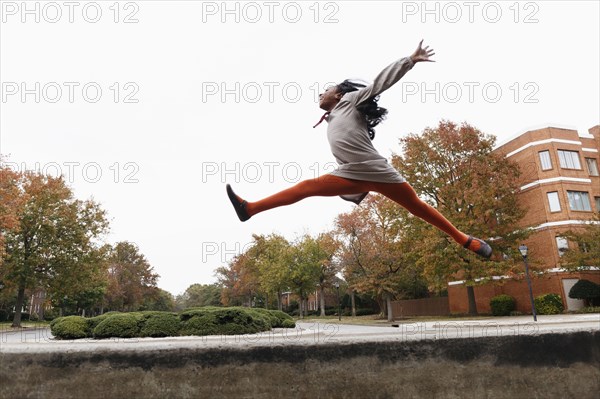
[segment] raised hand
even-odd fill
[[[431,56],[435,55],[433,49],[429,49],[429,45],[424,48],[421,47],[423,42],[423,40],[421,40],[417,48],[410,58],[415,63],[423,61],[431,62],[435,62],[436,61],[430,59]]]

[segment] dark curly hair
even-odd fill
[[[374,96],[357,106],[357,110],[364,116],[366,121],[370,139],[373,140],[375,136],[375,132],[374,128],[384,119],[388,112],[387,108],[379,107],[377,101],[379,100],[379,96]],[[365,84],[359,83],[347,79],[336,86],[337,91],[343,94],[359,90],[367,86]]]

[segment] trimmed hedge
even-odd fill
[[[146,319],[140,332],[140,336],[145,337],[155,337],[178,336],[181,328],[181,323],[178,314],[164,312],[166,313],[160,313],[147,315]]]
[[[600,285],[588,280],[582,279],[573,285],[568,294],[569,297],[575,299],[581,299],[587,301],[586,303],[592,304],[592,306],[596,304],[600,304]]]
[[[97,325],[93,330],[93,336],[96,338],[108,338],[112,337],[127,338],[131,338],[140,336],[141,328],[143,324],[144,318],[140,313],[121,313],[108,316]]]
[[[595,306],[597,307],[585,307],[574,312],[577,313],[600,313],[600,306]]]
[[[50,324],[52,334],[58,339],[97,338],[105,338],[118,337],[122,338],[145,337],[159,337],[189,335],[228,335],[251,334],[269,330],[273,328],[295,328],[295,323],[292,317],[283,312],[256,308],[232,307],[227,308],[219,307],[190,308],[180,313],[150,311],[125,313],[111,312],[92,318],[85,318],[78,316],[71,316],[54,319]]]
[[[270,318],[253,309],[237,307],[223,308],[209,307],[190,309],[181,313],[182,325],[181,335],[209,335],[222,334],[227,335],[250,334],[268,330],[272,328]]]
[[[514,298],[506,294],[502,294],[491,298],[490,303],[491,311],[494,316],[510,316],[511,312],[515,310],[515,302]]]
[[[546,315],[559,314],[563,312],[564,308],[560,295],[552,293],[539,296],[533,300],[534,302],[537,313],[541,315]]]
[[[55,319],[50,323],[52,334],[59,339],[76,339],[89,337],[90,333],[89,326],[85,318],[78,316],[68,316],[56,319]]]

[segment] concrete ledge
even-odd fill
[[[59,351],[35,353],[0,353],[0,397],[55,398],[192,398],[215,397],[257,398],[290,397],[331,398],[335,397],[378,398],[454,398],[475,397],[512,398],[533,397],[556,398],[595,398],[600,389],[600,331],[563,334],[551,334],[463,339],[346,343],[311,345],[273,345],[215,348],[179,348],[152,350],[131,350]]]

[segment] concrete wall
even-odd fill
[[[438,397],[449,398],[482,397],[499,398],[531,397],[548,398],[595,398],[600,389],[600,332],[581,332],[569,334],[552,334],[447,340],[404,341],[294,346],[275,345],[245,348],[208,348],[124,351],[95,351],[35,353],[0,353],[0,398],[84,398],[88,399],[99,398],[217,398],[224,397],[247,398],[427,398]]]

